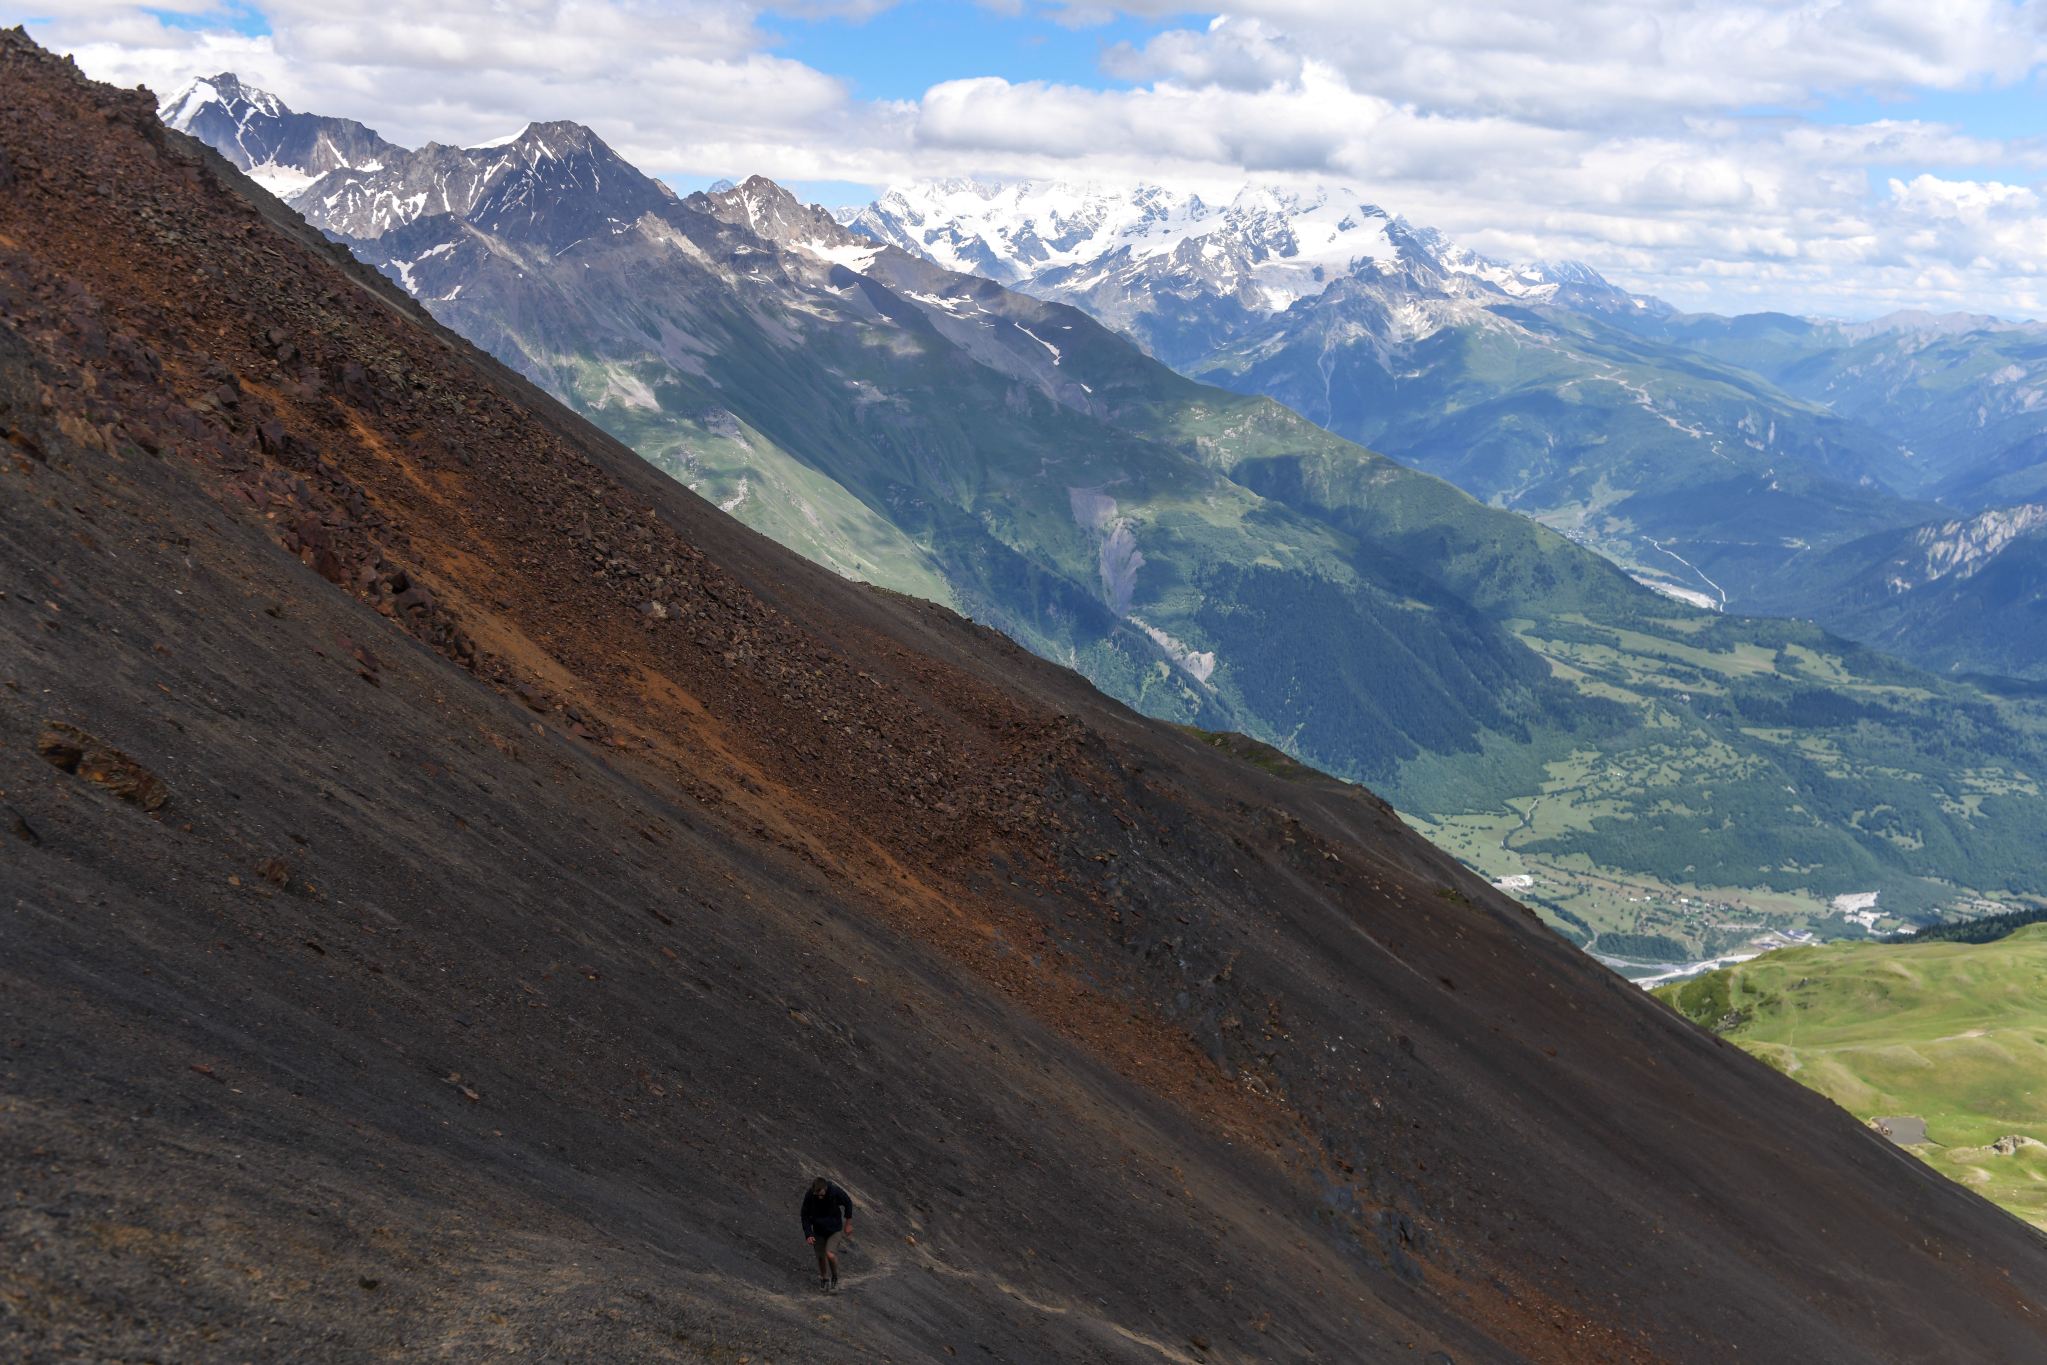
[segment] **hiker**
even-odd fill
[[[815,1249],[822,1292],[833,1293],[838,1285],[838,1265],[834,1250],[840,1240],[852,1233],[852,1206],[849,1197],[837,1186],[820,1175],[814,1182],[802,1203],[801,1220],[806,1240]]]

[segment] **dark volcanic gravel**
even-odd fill
[[[444,330],[214,158],[156,125],[151,95],[93,85],[14,31],[0,54],[0,1166],[6,1174],[0,1322],[9,1359],[183,1361],[541,1358],[790,1362],[926,1360],[2019,1361],[2043,1355],[2041,1238],[1792,1083],[1665,1012],[1411,834],[1370,794],[1142,719],[950,611],[838,581],[734,524]],[[845,1294],[819,1297],[795,1218],[803,1184],[822,1171],[860,1202]]]

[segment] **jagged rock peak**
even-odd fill
[[[323,176],[288,200],[314,225],[357,240],[373,239],[425,217],[451,213],[488,233],[516,221],[527,239],[549,251],[559,251],[595,233],[616,230],[674,202],[673,191],[630,165],[587,126],[570,121],[531,122],[517,135],[482,147],[464,148],[431,143],[415,152],[398,154],[375,168],[340,168]]]
[[[724,187],[693,193],[682,200],[682,206],[749,229],[758,236],[780,245],[824,250],[873,248],[878,242],[841,225],[830,211],[817,204],[802,205],[789,190],[763,175],[754,175],[738,186],[721,180]]]
[[[165,125],[203,140],[257,181],[281,196],[297,192],[325,173],[343,168],[373,171],[407,151],[356,120],[293,112],[278,96],[243,82],[234,72],[223,72],[191,81],[158,109]]]

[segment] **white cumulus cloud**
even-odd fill
[[[169,93],[192,77],[231,69],[298,108],[358,118],[399,143],[485,141],[537,119],[579,119],[649,172],[886,182],[934,175],[1167,180],[1198,188],[1261,179],[1342,179],[1381,204],[1497,257],[1582,258],[1621,283],[1690,308],[1793,310],[1862,317],[1904,306],[2047,315],[2047,212],[2035,183],[2047,167],[2047,137],[1992,138],[1914,114],[1916,94],[1993,91],[2033,81],[2047,58],[2047,0],[1603,0],[1568,7],[1549,0],[1253,0],[1197,24],[1172,0],[1061,5],[1057,18],[1080,27],[1120,14],[1158,21],[1147,39],[1103,46],[1100,84],[1016,82],[966,68],[913,101],[861,101],[840,77],[777,54],[771,28],[788,14],[873,19],[889,0],[796,0],[771,8],[741,0],[455,0],[433,7],[364,0],[343,10],[310,0],[261,4],[270,32],[245,37],[210,0],[171,0],[147,9],[117,0],[69,0],[31,31],[99,77]],[[1882,115],[1844,124],[1828,101],[1883,99]],[[1033,11],[1031,0],[985,0],[995,13]]]

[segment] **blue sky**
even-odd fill
[[[1106,79],[1097,69],[1102,49],[1120,40],[1140,44],[1163,28],[1205,24],[1207,16],[1187,16],[1165,23],[1119,17],[1100,25],[1072,28],[1034,11],[1008,17],[960,0],[909,0],[862,22],[769,17],[761,25],[779,40],[771,50],[848,81],[856,99],[918,100],[933,84],[966,77],[995,76],[1014,82],[1037,81],[1107,88],[1123,84]]]
[[[855,99],[917,101],[934,85],[957,79],[992,76],[1016,83],[1035,81],[1097,89],[1129,88],[1099,70],[1102,52],[1119,41],[1140,45],[1166,27],[1206,24],[1209,16],[1189,14],[1161,21],[1114,17],[1103,23],[1076,26],[1058,22],[1039,9],[1008,16],[962,0],[910,0],[864,20],[768,16],[760,26],[771,36],[768,50],[844,80]],[[863,204],[876,196],[883,186],[868,181],[791,179],[785,183],[802,199],[832,207]],[[664,177],[682,193],[706,188],[721,178],[740,178],[745,172]]]
[[[1041,0],[903,0],[859,22],[803,14],[866,7],[875,0],[418,0],[172,0],[137,7],[120,0],[36,0],[34,13],[0,0],[0,24],[29,19],[32,33],[100,78],[170,94],[195,76],[231,69],[300,109],[359,118],[403,144],[499,137],[526,119],[574,118],[595,128],[633,163],[686,191],[759,172],[830,208],[864,202],[888,184],[927,177],[1161,179],[1227,194],[1252,176],[1346,183],[1498,260],[1574,259],[1685,308],[1869,316],[1893,307],[1950,307],[2047,317],[2047,28],[2036,0],[1606,0],[1240,0],[1231,12],[1096,9],[1102,23],[1066,23],[1068,4]],[[1846,130],[1890,119],[1881,137]]]
[[[157,8],[141,8],[140,13],[150,16],[168,28],[190,32],[222,30],[247,37],[269,36],[273,31],[269,17],[258,7],[239,0],[230,0],[201,13],[189,14]],[[32,22],[51,22],[46,19]]]
[[[1041,82],[1093,90],[1126,90],[1132,87],[1101,70],[1103,52],[1119,42],[1138,47],[1166,29],[1205,29],[1212,15],[1192,10],[1153,20],[1116,15],[1100,23],[1077,25],[1062,22],[1040,7],[1008,16],[966,0],[909,0],[864,20],[769,15],[761,22],[772,52],[844,80],[854,98],[914,102],[943,81],[992,76],[1014,83]],[[1738,113],[1766,120],[1787,116],[1824,125],[1851,127],[1885,119],[1944,122],[1980,140],[2047,140],[2047,101],[2038,76],[1997,88],[1985,79],[1973,90],[1906,89],[1881,96],[1873,94],[1823,95],[1795,106],[1754,105]],[[865,202],[882,188],[874,181],[789,179],[787,184],[802,198],[832,207]],[[1975,164],[1945,166],[1944,172],[2013,183],[2033,183],[2038,174],[2022,161],[2000,158]],[[1883,196],[1893,178],[1909,180],[1929,168],[1922,165],[1876,163],[1866,169],[1872,196]],[[705,188],[726,175],[738,178],[744,170],[667,177],[682,193]]]
[[[1917,120],[1946,124],[1982,141],[2047,143],[2047,94],[2038,75],[2006,86],[1961,91],[1918,89],[1887,97],[1869,95],[1829,97],[1803,109],[1756,108],[1745,112],[1764,117],[1790,115],[1833,127],[1855,127],[1883,120]],[[1944,174],[2031,184],[2041,177],[2025,160],[2007,156],[1981,161],[1943,165]],[[1873,194],[1882,194],[1891,178],[1909,179],[1928,167],[1874,163],[1867,168]]]
[[[1833,124],[1860,124],[1882,119],[1921,119],[1955,124],[1976,137],[1999,139],[2038,138],[2047,133],[2047,94],[2043,94],[2041,78],[2037,76],[2007,86],[1966,91],[1918,89],[1898,98],[1885,99],[1874,96],[1829,98],[1806,115],[1818,122]]]

